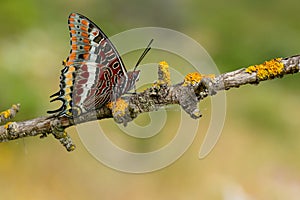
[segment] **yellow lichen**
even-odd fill
[[[166,61],[162,61],[158,63],[160,64],[159,65],[167,67],[169,66],[167,62]]]
[[[72,151],[75,150],[76,146],[75,148],[75,145],[71,145],[69,149],[68,150],[68,151]]]
[[[13,122],[7,122],[4,126],[5,129],[8,129],[9,127]]]
[[[66,131],[64,130],[62,134],[62,138],[66,138],[68,135]]]
[[[211,79],[215,78],[215,75],[213,74],[206,74],[208,75],[197,73],[199,72],[194,72],[190,73],[185,76],[183,86],[192,85],[194,85],[198,83],[203,79],[201,78],[211,78]]]
[[[5,111],[4,111],[0,113],[0,116],[2,116],[6,119],[8,119],[10,117],[11,113],[10,109]]]
[[[116,114],[120,116],[126,115],[125,114],[126,108],[128,108],[128,103],[124,100],[120,98],[118,99],[114,102],[109,102],[109,103],[105,105],[112,110],[112,114],[115,116]]]
[[[170,77],[169,65],[168,64],[166,61],[162,61],[159,63],[158,70],[158,84],[165,84],[169,85],[171,84]]]
[[[196,83],[200,82],[202,78],[202,75],[200,73],[196,72],[192,72],[192,73],[187,74],[184,79],[184,85],[188,85],[189,84],[194,85]]]
[[[283,63],[280,61],[283,59],[279,58],[278,58],[267,61],[262,64],[250,66],[245,70],[246,72],[251,74],[254,72],[256,72],[256,76],[261,80],[272,79],[272,78],[280,76],[282,74],[284,67]]]

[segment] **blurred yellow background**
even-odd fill
[[[0,199],[26,200],[31,199],[73,199],[99,199],[103,200],[122,199],[138,200],[167,199],[225,199],[298,199],[300,195],[300,141],[299,128],[300,108],[299,75],[295,74],[282,79],[265,82],[257,86],[245,86],[227,91],[227,115],[224,128],[219,141],[211,153],[203,160],[198,160],[198,152],[204,137],[204,131],[200,130],[191,146],[182,157],[173,164],[161,170],[145,174],[129,174],[116,171],[105,166],[92,157],[82,144],[73,126],[67,130],[78,147],[74,152],[69,153],[51,136],[44,139],[28,138],[0,144]],[[0,110],[8,109],[12,103],[21,103],[21,111],[15,120],[24,120],[45,115],[47,110],[55,107],[49,103],[49,96],[58,90],[61,61],[69,55],[69,36],[67,24],[67,18],[70,12],[78,12],[90,18],[103,29],[108,36],[133,28],[150,26],[170,28],[188,35],[204,46],[222,72],[226,72],[274,58],[294,55],[300,53],[299,1],[291,0],[266,1],[252,0],[205,1],[190,0],[182,1],[176,0],[172,1],[104,0],[100,1],[90,0],[81,1],[43,0],[0,0],[0,18],[2,23],[0,34]],[[208,127],[210,112],[208,107],[203,111],[204,115],[200,120],[204,127]],[[125,63],[134,63],[137,58],[133,60],[124,58]],[[208,100],[204,105],[209,105]]]

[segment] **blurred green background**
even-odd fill
[[[300,166],[299,105],[300,93],[298,87],[300,76],[296,74],[279,80],[268,81],[257,86],[245,86],[227,91],[227,117],[221,137],[213,151],[203,160],[198,160],[198,152],[206,131],[200,130],[194,142],[184,155],[172,165],[156,172],[137,175],[118,172],[102,165],[89,154],[81,143],[74,127],[67,129],[77,145],[77,150],[69,154],[51,135],[45,139],[28,138],[0,144],[0,199],[73,199],[131,199],[225,199],[298,199],[300,195]],[[61,61],[67,57],[69,50],[69,36],[67,24],[67,18],[70,12],[78,12],[87,16],[100,26],[109,36],[132,28],[149,26],[170,28],[188,35],[204,46],[222,72],[230,71],[277,57],[291,56],[300,52],[299,1],[293,0],[264,1],[254,0],[203,1],[191,0],[182,1],[176,0],[171,1],[105,0],[100,1],[90,0],[81,1],[43,0],[0,0],[0,18],[2,22],[0,34],[0,110],[8,109],[12,103],[22,103],[21,111],[15,120],[24,120],[43,115],[56,106],[49,103],[49,95],[58,90],[58,85]],[[207,128],[209,121],[209,101],[205,101],[204,117],[200,119],[203,126]],[[125,63],[136,62],[125,58]],[[169,140],[171,136],[162,139]]]

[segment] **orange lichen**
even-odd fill
[[[124,100],[120,98],[118,99],[114,102],[110,102],[106,104],[107,107],[112,110],[112,114],[115,116],[116,114],[120,116],[126,115],[125,114],[125,112],[128,107],[128,103]]]
[[[185,86],[190,85],[194,85],[198,83],[204,78],[209,78],[214,79],[215,77],[215,75],[213,74],[206,74],[208,75],[197,73],[199,72],[194,72],[190,73],[185,76],[183,85]]]
[[[284,68],[284,64],[281,62],[282,58],[278,58],[267,61],[262,64],[250,66],[245,70],[246,72],[251,74],[254,72],[256,72],[256,76],[261,80],[265,80],[280,76],[282,73]]]

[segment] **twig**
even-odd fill
[[[41,117],[21,122],[10,122],[0,127],[0,142],[8,141],[24,137],[40,135],[42,137],[52,134],[63,144],[68,151],[74,150],[75,146],[65,131],[65,129],[76,124],[94,120],[100,120],[106,118],[114,118],[117,123],[122,123],[125,125],[141,113],[155,111],[160,108],[169,104],[179,104],[191,117],[196,119],[202,116],[198,108],[197,103],[208,96],[214,95],[221,90],[226,90],[239,87],[246,84],[257,84],[263,81],[282,77],[286,75],[299,72],[300,62],[300,55],[289,57],[283,59],[279,58],[264,62],[263,64],[251,66],[247,68],[243,68],[216,76],[212,75],[202,75],[196,72],[187,74],[183,82],[171,85],[170,80],[170,76],[167,63],[163,62],[159,63],[159,79],[152,87],[148,88],[142,92],[123,97],[117,101],[99,109],[94,112],[84,114],[75,119],[68,118],[54,115],[45,117]]]
[[[6,122],[7,121],[15,117],[15,116],[19,110],[20,108],[20,104],[13,104],[11,108],[0,113],[0,123]]]

